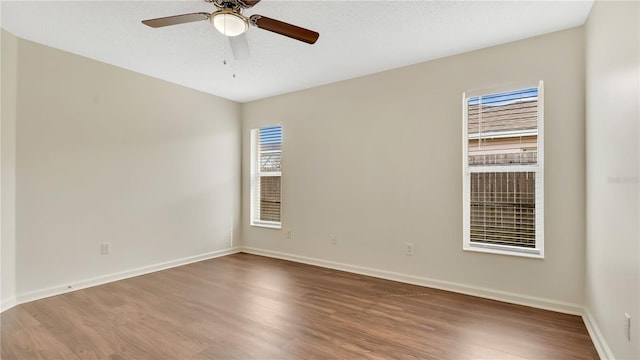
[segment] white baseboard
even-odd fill
[[[16,305],[44,298],[146,274],[240,252],[297,262],[395,281],[438,289],[526,306],[581,316],[597,351],[602,360],[615,360],[613,355],[589,310],[580,305],[541,298],[439,280],[359,266],[279,252],[249,247],[236,247],[169,261],[139,268],[101,276],[30,292],[3,300],[0,304],[0,313],[10,309]]]
[[[475,296],[569,314],[583,316],[588,329],[595,343],[605,345],[598,348],[599,354],[602,348],[609,357],[610,351],[603,341],[595,323],[580,305],[490,289],[399,273],[319,259],[249,247],[236,247],[226,249],[138,268],[51,287],[21,294],[2,302],[0,310],[4,311],[16,305],[44,298],[74,291],[167,269],[192,263],[241,252],[281,259],[349,272],[395,281]]]
[[[238,247],[220,250],[198,255],[169,261],[115,273],[105,275],[51,287],[21,294],[18,294],[16,301],[12,306],[48,297],[62,294],[91,287],[146,274],[188,264],[205,260],[237,253],[242,249]],[[6,310],[3,303],[2,311]]]
[[[17,300],[15,296],[7,299],[2,300],[2,301],[0,304],[0,313],[4,312],[4,311],[8,310],[17,305]]]
[[[291,254],[249,247],[243,247],[242,251],[246,253],[281,259],[359,274],[395,281],[443,290],[500,301],[510,303],[559,312],[579,316],[583,315],[583,306],[576,304],[563,302],[542,298],[467,285],[405,274],[352,265]]]
[[[611,350],[607,344],[595,320],[586,306],[585,308],[582,317],[588,332],[596,349],[601,360],[614,360],[615,358]]]

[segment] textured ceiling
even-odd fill
[[[201,1],[44,1],[1,1],[1,27],[19,37],[236,101],[244,102],[338,81],[582,25],[591,9],[593,1],[290,1],[264,0],[253,8],[245,11],[245,15],[260,14],[317,31],[321,36],[315,45],[310,45],[250,26],[247,36],[251,57],[237,62],[233,58],[228,40],[207,21],[178,25],[155,29],[142,25],[140,20],[194,12],[213,12],[214,5]]]

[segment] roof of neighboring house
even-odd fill
[[[468,134],[506,132],[518,130],[528,130],[537,129],[537,99],[533,99],[501,105],[480,105],[476,104],[468,106]]]

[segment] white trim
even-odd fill
[[[370,268],[291,254],[249,247],[243,247],[241,252],[257,255],[286,260],[333,269],[400,282],[448,291],[526,306],[580,316],[584,313],[581,305],[526,295],[519,294],[463,284],[439,280],[417,276]]]
[[[469,241],[469,244],[462,249],[466,251],[488,253],[503,255],[519,256],[524,257],[540,259],[544,258],[540,253],[540,249],[517,247],[513,246],[499,245],[490,244],[476,243]]]
[[[270,177],[268,176],[275,177],[281,177],[281,171],[266,171],[264,172],[258,172],[258,176],[261,177]]]
[[[528,136],[538,136],[538,129],[529,129],[527,130],[518,130],[504,131],[481,133],[474,133],[468,134],[468,139],[472,140],[474,139],[478,139],[481,137],[487,139],[503,138],[512,137],[515,135]]]
[[[258,139],[258,133],[259,129],[257,128],[255,129],[251,129],[250,135],[251,139],[250,144],[250,194],[249,198],[250,216],[250,224],[252,224],[257,217],[257,209],[255,203],[255,198],[260,195],[256,193],[257,181],[258,183],[259,179],[257,168],[257,148],[256,144]]]
[[[538,164],[515,164],[513,165],[478,165],[468,166],[465,176],[471,173],[499,173],[522,172],[536,172],[542,169]]]
[[[74,291],[104,284],[167,269],[185,265],[197,262],[241,252],[240,246],[226,249],[219,250],[203,254],[168,261],[156,264],[123,271],[73,282],[66,284],[62,284],[17,295],[17,303],[20,304]]]
[[[471,97],[467,92],[463,92],[462,97],[463,130],[461,133],[463,149],[462,150],[462,170],[463,176],[462,187],[463,205],[462,203],[463,213],[462,225],[463,231],[463,249],[467,248],[468,240],[466,239],[470,239],[470,226],[466,225],[470,223],[470,206],[465,206],[470,203],[470,191],[466,191],[470,184],[470,180],[468,160],[468,145],[469,141],[467,137],[468,127],[468,120],[467,99]]]
[[[545,220],[544,213],[545,182],[544,179],[545,173],[544,168],[545,150],[544,137],[545,139],[544,128],[545,121],[544,116],[545,104],[544,97],[544,84],[541,79],[538,84],[538,135],[537,160],[539,168],[539,177],[537,173],[536,176],[535,183],[540,182],[541,193],[536,191],[536,245],[540,250],[540,257],[544,259],[544,237],[544,224]],[[538,188],[537,183],[535,188]]]
[[[268,228],[275,229],[281,229],[282,227],[281,222],[260,221],[259,221],[252,221],[250,225],[251,226]]]
[[[0,313],[8,310],[19,304],[74,291],[180,266],[242,252],[344,271],[379,278],[443,290],[531,307],[574,315],[581,316],[590,337],[601,359],[606,360],[615,360],[613,354],[597,325],[595,320],[588,309],[575,304],[473,286],[387,271],[291,254],[249,247],[235,247],[185,258],[173,260],[153,265],[88,279],[67,285],[56,286],[23,294],[4,300],[0,303]]]
[[[251,129],[250,138],[251,138],[250,147],[250,192],[249,201],[250,215],[249,222],[250,226],[278,229],[282,227],[281,222],[269,221],[263,221],[259,219],[259,196],[258,189],[261,177],[281,177],[281,195],[280,215],[282,220],[282,171],[270,171],[260,172],[258,164],[258,150],[259,132],[262,127]],[[281,164],[280,169],[282,169],[282,148],[278,151],[268,151],[271,152],[280,152],[280,160]],[[283,132],[282,124],[281,123],[277,125],[271,125],[274,127],[279,126]],[[282,135],[281,146],[284,144],[284,135]]]
[[[490,89],[478,90],[470,92],[462,92],[462,118],[463,122],[462,141],[463,148],[462,155],[463,179],[462,183],[463,207],[463,250],[496,254],[544,259],[544,85],[542,79],[535,84],[503,87]],[[537,135],[537,163],[521,165],[469,166],[468,161],[468,143],[470,134],[468,134],[468,99],[482,95],[499,93],[537,87],[538,94],[537,99],[537,115],[538,119],[536,131]],[[507,172],[535,172],[535,187],[536,191],[535,206],[535,249],[524,248],[511,250],[510,246],[501,246],[473,243],[470,238],[470,182],[472,173],[503,173]]]
[[[468,98],[472,98],[489,94],[496,93],[508,92],[516,90],[523,89],[534,88],[540,85],[540,81],[529,81],[519,82],[501,86],[479,89],[469,90],[465,92]],[[540,94],[537,96],[540,97]]]
[[[605,339],[600,330],[595,320],[588,309],[585,306],[582,316],[583,321],[593,343],[601,360],[614,360],[615,358],[611,350],[607,344]]]
[[[10,297],[10,298],[3,300],[0,304],[0,313],[1,313],[12,308],[17,305],[17,301],[16,297]]]

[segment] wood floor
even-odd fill
[[[1,314],[1,360],[26,359],[298,359],[599,359],[582,320],[578,317],[342,272],[246,254],[228,256],[91,288],[20,305]]]

